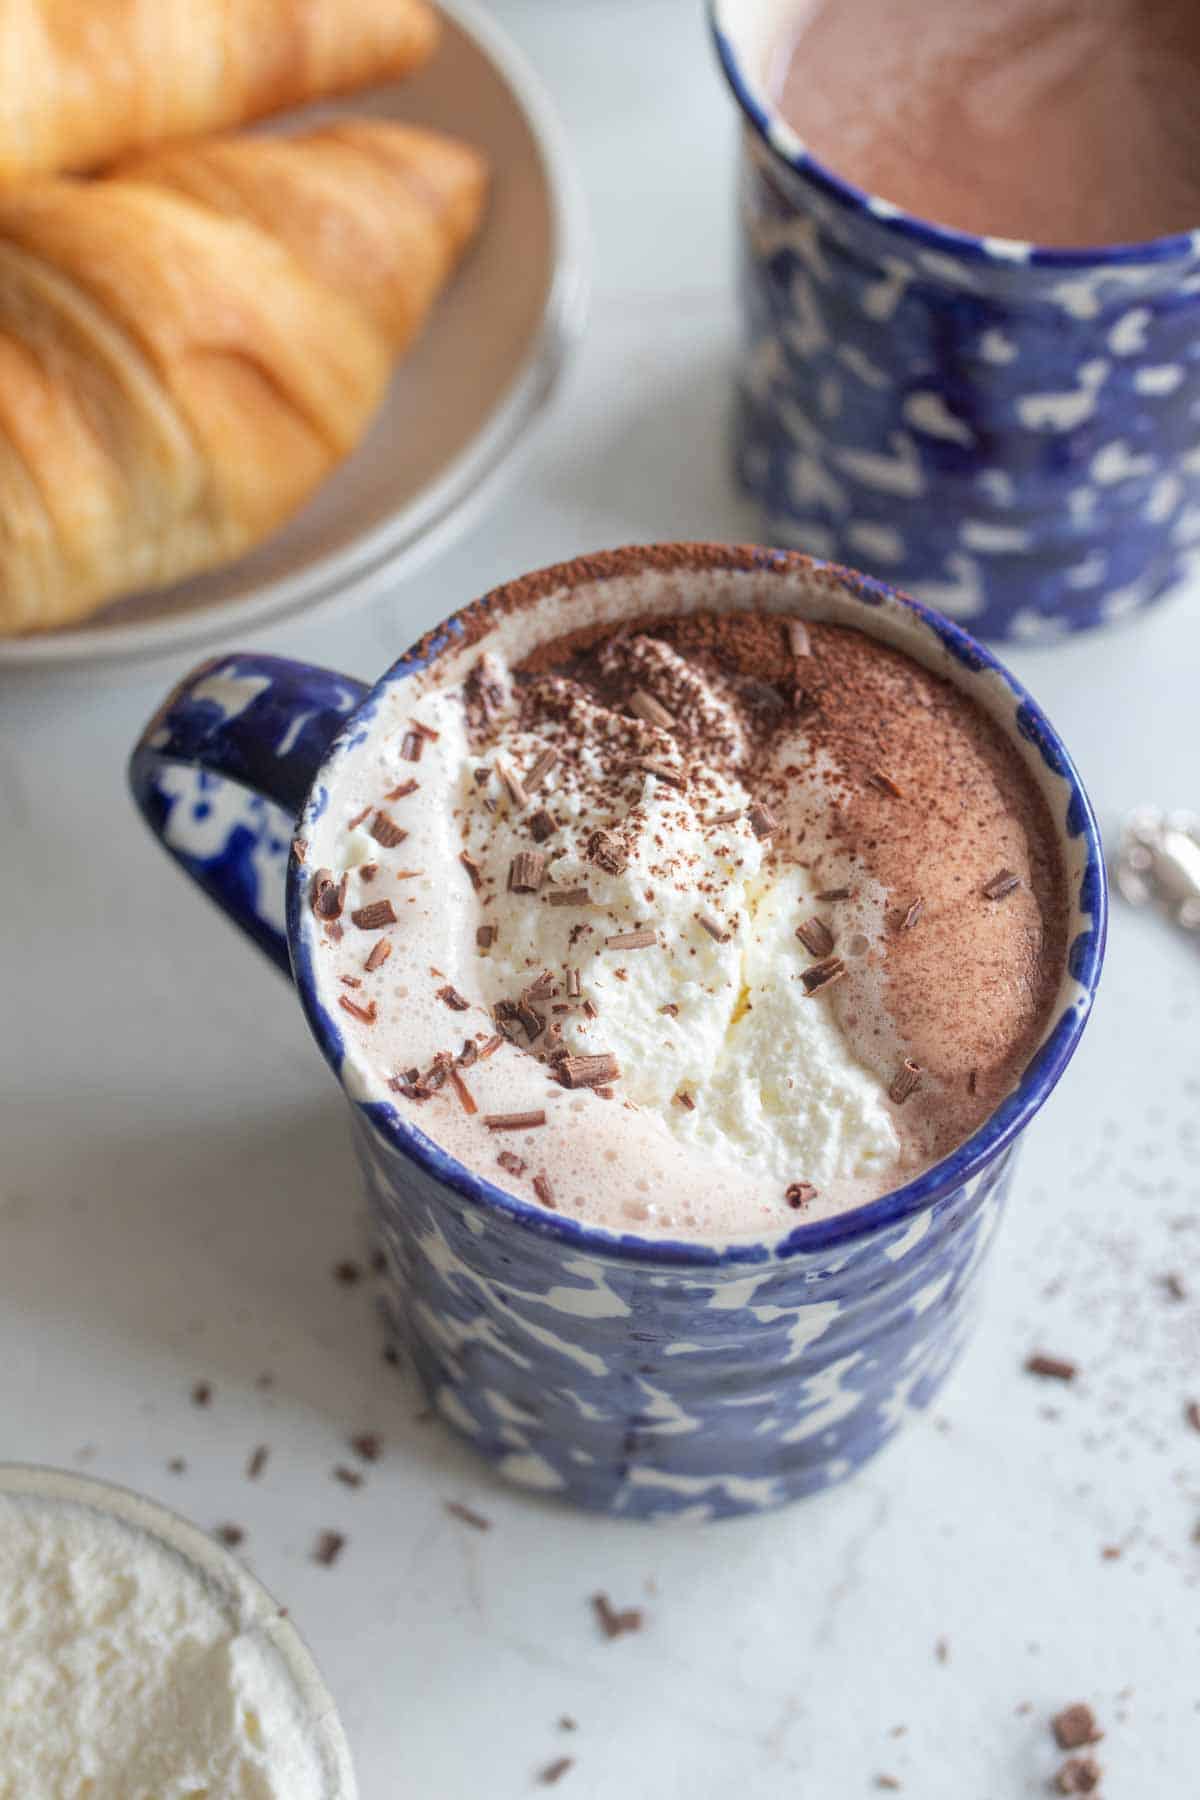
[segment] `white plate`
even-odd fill
[[[588,239],[576,178],[555,116],[536,77],[499,28],[470,4],[443,4],[444,38],[430,65],[406,82],[307,110],[305,121],[357,112],[431,125],[462,136],[484,150],[492,166],[492,191],[481,234],[414,349],[397,370],[381,412],[365,441],[289,524],[251,554],[204,576],[118,602],[78,627],[0,641],[0,668],[73,664],[164,654],[231,637],[289,614],[351,604],[442,548],[463,529],[504,471],[553,389],[586,310]]]

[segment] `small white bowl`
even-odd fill
[[[128,1490],[58,1469],[25,1465],[0,1465],[0,1496],[95,1513],[140,1533],[177,1557],[205,1588],[236,1611],[256,1620],[256,1629],[292,1682],[298,1710],[309,1727],[324,1777],[326,1800],[357,1800],[358,1791],[348,1746],[333,1698],[300,1636],[272,1596],[231,1553],[198,1528],[151,1501]]]

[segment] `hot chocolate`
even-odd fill
[[[352,1094],[389,1103],[473,1170],[522,1197],[610,1228],[723,1240],[778,1231],[858,1204],[896,1186],[958,1145],[1013,1087],[1043,1032],[1064,968],[1065,902],[1053,827],[1041,797],[1006,738],[955,686],[898,651],[847,627],[751,611],[579,620],[570,635],[551,635],[534,612],[388,689],[354,756],[347,758],[303,854],[318,991],[347,1045],[343,1076]]]
[[[1200,88],[1200,11],[1191,0],[990,0],[974,7],[955,0],[809,0],[779,12],[784,21],[767,83],[783,114],[816,156],[849,181],[924,218],[959,229],[1059,246],[1083,246],[1142,240],[1200,227],[1200,167],[1195,120]]]

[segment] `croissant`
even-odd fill
[[[427,59],[438,38],[438,19],[426,0],[0,0],[0,186],[40,173],[94,168],[147,144],[225,129],[289,106],[407,73]]]
[[[161,152],[103,181],[48,179],[0,198],[0,632],[44,629],[79,619],[122,594],[178,580],[244,553],[287,519],[360,439],[383,394],[396,356],[406,348],[481,219],[486,179],[485,162],[472,148],[431,131],[359,120],[293,138],[210,141]]]

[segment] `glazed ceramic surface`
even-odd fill
[[[774,1241],[726,1246],[608,1234],[513,1197],[463,1168],[389,1105],[354,1103],[354,1135],[387,1268],[395,1328],[440,1415],[513,1482],[621,1516],[709,1518],[774,1507],[846,1477],[934,1395],[959,1351],[974,1311],[978,1271],[1008,1190],[1018,1136],[1050,1092],[1078,1042],[1099,976],[1105,928],[1105,877],[1095,820],[1065,750],[1030,698],[985,651],[946,620],[874,581],[782,552],[712,546],[673,548],[671,578],[663,579],[661,552],[623,551],[545,572],[532,582],[562,628],[564,610],[597,594],[619,614],[711,607],[756,608],[846,622],[905,650],[965,688],[1012,735],[1057,820],[1072,909],[1069,966],[1046,1036],[1017,1090],[957,1153],[893,1194],[837,1218],[797,1227]],[[291,968],[313,1032],[335,1072],[341,1067],[342,1034],[315,994],[315,930],[294,859],[283,891],[290,838],[319,818],[339,761],[354,755],[380,696],[459,644],[465,629],[460,615],[400,660],[376,687],[272,657],[232,656],[200,668],[166,701],[133,755],[130,778],[142,813],[174,858],[285,971]],[[478,602],[472,618],[501,626],[511,593],[504,589]]]
[[[1200,545],[1200,231],[1137,245],[1074,251],[964,234],[921,221],[851,186],[816,160],[773,110],[756,79],[773,8],[759,0],[712,0],[717,53],[744,118],[740,203],[742,347],[734,449],[740,482],[760,506],[768,539],[866,565],[989,639],[1049,641],[1129,616],[1167,596],[1184,579]]]

